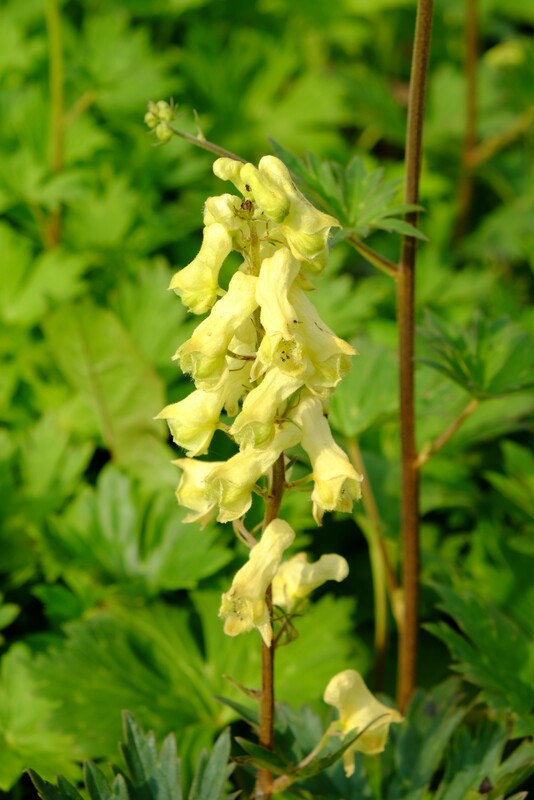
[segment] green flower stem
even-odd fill
[[[262,640],[262,686],[259,711],[259,743],[268,750],[273,750],[274,744],[274,668],[275,642],[268,648]],[[263,530],[278,516],[285,487],[285,458],[283,452],[273,466],[272,483],[263,521]],[[273,779],[272,773],[264,769],[259,769],[257,777],[256,796],[266,798],[272,798]],[[272,625],[272,589],[270,585],[266,594],[266,602],[269,609]]]
[[[46,0],[45,7],[49,46],[49,67],[50,101],[51,116],[50,121],[50,149],[51,171],[56,174],[62,172],[64,165],[64,131],[65,127],[64,110],[64,77],[60,10],[58,0]],[[54,246],[58,243],[60,236],[60,210],[54,212],[48,221],[44,231],[45,245],[49,248]]]
[[[346,239],[366,260],[381,271],[394,278],[398,277],[399,269],[398,265],[388,259],[356,237],[354,234]]]
[[[380,533],[383,528],[372,489],[358,443],[355,438],[346,440],[347,451],[354,466],[364,479],[362,483],[362,502],[367,518],[358,520],[368,543],[373,585],[375,625],[374,637],[375,649],[375,691],[380,691],[382,687],[387,647],[387,596],[389,591],[391,609],[394,615],[397,607],[395,601],[396,594],[398,590],[397,581],[388,556],[384,541]],[[402,624],[402,619],[397,619],[398,624]]]
[[[397,283],[397,310],[399,334],[400,396],[400,425],[402,484],[401,519],[403,562],[404,622],[400,629],[397,701],[401,711],[405,710],[415,686],[417,654],[420,549],[419,540],[419,488],[415,434],[414,368],[415,316],[415,288],[416,238],[404,235],[402,244]],[[433,0],[418,0],[416,24],[412,60],[409,96],[405,166],[405,203],[415,205],[419,204],[419,183],[422,154],[422,137],[424,106],[432,24]],[[406,214],[406,222],[417,226],[417,211]]]
[[[472,398],[470,402],[445,430],[442,434],[433,441],[424,445],[421,452],[418,457],[416,464],[418,469],[425,465],[438,451],[440,451],[447,442],[456,432],[460,427],[474,412],[480,406],[480,401],[476,398]]]
[[[465,30],[465,41],[464,70],[466,89],[465,124],[460,177],[458,187],[458,212],[453,237],[455,241],[461,237],[465,229],[473,196],[473,169],[469,159],[476,144],[477,95],[476,67],[477,63],[478,37],[477,0],[465,0],[466,15]]]
[[[198,136],[194,136],[176,128],[172,124],[167,123],[168,128],[176,135],[185,140],[199,147],[222,157],[226,157],[243,163],[247,163],[246,160],[235,154],[223,148],[218,145]]]

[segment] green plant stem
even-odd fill
[[[472,149],[469,155],[469,163],[472,169],[477,167],[490,159],[498,152],[512,143],[521,135],[531,129],[534,124],[534,105],[528,107],[525,111],[515,118],[511,124],[502,132],[488,138]]]
[[[460,239],[465,230],[471,205],[473,193],[473,169],[469,159],[476,145],[477,89],[476,70],[477,62],[478,38],[477,0],[465,0],[466,15],[465,30],[465,42],[464,71],[466,91],[465,116],[465,125],[460,176],[458,188],[458,211],[453,238],[454,242]]]
[[[425,465],[436,453],[440,451],[447,442],[456,432],[460,427],[474,412],[480,406],[480,400],[473,398],[471,400],[463,410],[443,432],[442,434],[433,441],[425,444],[417,459],[417,465],[418,469]]]
[[[353,235],[347,238],[347,240],[366,260],[381,271],[396,279],[399,271],[398,265],[391,261],[356,237]]]
[[[46,18],[49,46],[49,73],[50,95],[50,162],[52,172],[56,174],[62,172],[64,165],[64,132],[65,128],[64,111],[64,77],[61,28],[61,15],[58,0],[46,0]],[[45,245],[49,248],[54,246],[59,242],[60,234],[60,210],[53,212],[47,223],[44,233]]]
[[[169,124],[168,127],[174,134],[187,141],[199,147],[215,154],[221,157],[226,157],[243,163],[247,163],[246,160],[235,154],[201,137],[192,135],[180,130]]]
[[[387,650],[387,595],[389,589],[391,609],[395,613],[394,597],[398,588],[381,533],[383,526],[359,446],[355,438],[346,440],[347,449],[351,460],[358,472],[363,476],[362,489],[362,502],[368,521],[362,528],[368,543],[373,584],[375,627],[374,634],[375,656],[375,691],[380,691],[382,687]]]
[[[275,641],[269,648],[262,640],[262,688],[260,697],[259,718],[259,743],[268,750],[273,750],[274,744],[274,671]],[[273,466],[271,489],[265,512],[263,523],[263,530],[278,516],[285,487],[285,458],[283,452]],[[264,769],[260,769],[257,776],[256,791],[256,797],[271,798],[273,780],[272,773]],[[272,622],[272,589],[270,585],[266,593],[266,601]]]
[[[400,396],[400,426],[402,485],[401,520],[403,563],[404,623],[400,630],[397,702],[401,710],[405,709],[414,690],[416,671],[418,626],[419,570],[419,491],[418,470],[416,464],[414,375],[416,239],[410,235],[403,236],[397,283],[397,308],[399,336]],[[432,24],[433,0],[418,0],[417,13],[410,80],[405,165],[405,203],[419,204],[419,183],[422,154],[422,137],[424,106]],[[406,222],[417,226],[417,211],[406,214]]]

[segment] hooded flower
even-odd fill
[[[238,453],[225,462],[218,463],[205,477],[205,490],[214,504],[219,507],[218,521],[225,522],[237,519],[245,514],[251,506],[253,489],[260,477],[266,474],[283,451],[295,445],[300,440],[300,430],[290,422],[286,422],[279,427],[270,443],[260,448],[249,448]]]
[[[257,306],[255,295],[257,278],[237,271],[230,281],[228,292],[215,305],[210,314],[196,329],[191,337],[177,351],[174,357],[179,359],[182,371],[191,374],[198,388],[207,389],[214,388],[220,380],[226,364],[227,350],[237,328],[250,316]]]
[[[354,752],[359,751],[372,755],[384,751],[390,724],[402,722],[402,716],[398,711],[382,704],[375,698],[366,686],[360,674],[354,670],[345,670],[332,678],[326,688],[323,699],[328,704],[337,708],[340,716],[338,722],[332,725],[332,734],[337,734],[343,737],[352,732],[363,731],[356,741],[345,752],[343,757],[345,772],[348,778],[354,773]]]
[[[242,164],[227,158],[221,158],[215,161],[213,168],[215,174],[222,179],[232,181],[245,198],[252,200],[268,219],[279,225],[271,231],[274,237],[282,237],[296,259],[305,262],[314,272],[318,272],[325,266],[328,254],[327,243],[330,230],[334,226],[339,227],[339,223],[335,218],[316,209],[296,188],[286,166],[275,156],[265,156],[260,161],[257,168],[251,164]]]
[[[173,440],[177,445],[186,449],[188,457],[200,455],[207,453],[211,440],[218,425],[221,411],[224,404],[224,397],[218,392],[206,392],[202,390],[196,390],[179,402],[168,405],[157,415],[156,419],[163,419],[167,420]]]
[[[200,461],[190,458],[183,458],[172,462],[183,471],[176,493],[177,500],[180,505],[195,512],[184,517],[184,522],[198,522],[203,526],[212,518],[216,504],[214,499],[208,496],[204,482],[208,473],[221,462],[210,462]]]
[[[200,251],[193,261],[174,275],[171,281],[169,288],[173,290],[180,296],[183,303],[195,314],[202,314],[209,310],[215,302],[219,290],[218,283],[219,272],[224,261],[232,249],[232,239],[225,227],[217,222],[204,228],[203,241]]]
[[[358,474],[341,448],[335,443],[327,420],[324,416],[322,402],[316,397],[305,397],[289,415],[300,427],[302,432],[301,444],[308,455],[312,464],[314,484],[312,495],[314,520],[321,526],[324,512],[336,510],[351,513],[353,502],[361,497],[361,486],[362,476]]]
[[[276,367],[272,367],[266,373],[260,383],[247,394],[242,409],[230,429],[230,433],[239,444],[242,449],[262,445],[270,440],[275,430],[275,422],[279,411],[283,403],[296,391],[303,385],[300,378],[288,375]]]
[[[232,637],[257,627],[265,644],[270,647],[272,639],[272,630],[269,611],[265,598],[266,591],[273,579],[278,568],[284,552],[293,542],[295,535],[291,527],[282,519],[275,519],[265,529],[260,541],[251,549],[248,562],[239,570],[235,576],[230,590],[222,595],[222,599],[219,616],[225,619],[224,632]]]
[[[290,611],[304,598],[327,581],[343,581],[349,573],[349,566],[344,558],[334,553],[322,556],[319,560],[309,564],[307,553],[299,553],[282,564],[274,577],[273,584],[273,603]]]

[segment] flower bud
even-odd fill
[[[155,134],[157,139],[163,144],[167,143],[172,137],[172,132],[168,126],[167,122],[160,122],[155,129]]]

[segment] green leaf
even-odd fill
[[[217,739],[208,757],[199,758],[192,786],[189,795],[189,800],[222,800],[226,797],[225,789],[228,779],[234,769],[234,765],[229,763],[231,742],[229,730],[225,730]]]
[[[449,680],[427,694],[419,691],[414,695],[402,724],[394,727],[390,733],[393,744],[395,765],[395,777],[390,785],[386,795],[387,800],[423,800],[427,795],[427,791],[434,774],[439,767],[445,749],[459,723],[468,710],[460,705],[461,697],[458,680]]]
[[[102,308],[87,303],[77,307],[65,307],[48,317],[44,323],[47,339],[57,363],[71,386],[77,391],[80,405],[78,412],[87,416],[101,436],[116,462],[147,478],[167,480],[169,460],[161,439],[166,435],[164,429],[152,419],[164,404],[162,383],[151,366],[140,353],[119,321],[112,313]],[[160,463],[159,471],[154,473],[152,461]]]
[[[39,774],[30,768],[28,774],[41,800],[82,800],[82,796],[73,785],[69,783],[66,779],[62,777],[58,778],[58,784],[57,786],[41,778]]]
[[[421,210],[419,206],[399,203],[398,199],[400,182],[396,180],[385,180],[382,168],[368,172],[360,158],[354,157],[345,169],[339,163],[322,161],[309,152],[306,162],[302,162],[277,142],[271,139],[276,155],[285,163],[315,202],[322,206],[325,210],[337,217],[343,228],[343,236],[347,237],[353,234],[364,239],[374,230],[384,230],[425,239],[424,235],[411,225],[396,217],[412,211]]]
[[[530,450],[512,441],[503,441],[502,448],[505,464],[502,472],[486,471],[485,476],[495,488],[513,504],[534,521],[534,456]]]
[[[491,321],[477,314],[468,330],[464,331],[446,323],[427,310],[425,317],[425,325],[420,331],[421,338],[426,346],[426,354],[419,360],[446,375],[475,397],[485,399],[513,393],[534,385],[532,347],[528,333],[504,317]]]
[[[356,357],[352,369],[337,388],[331,399],[330,408],[330,423],[334,429],[348,439],[359,436],[366,430],[381,421],[385,421],[394,414],[398,403],[395,388],[397,384],[398,363],[392,351],[375,345],[367,341],[359,346],[360,355]]]
[[[164,740],[159,753],[153,732],[144,733],[131,714],[126,711],[123,715],[124,736],[125,742],[120,749],[128,769],[129,778],[134,790],[129,793],[135,798],[149,800],[182,800],[181,779],[181,772],[177,757],[175,736],[171,734]]]
[[[54,704],[40,691],[33,673],[32,663],[28,650],[21,644],[17,644],[2,657],[0,677],[0,789],[7,792],[20,776],[25,768],[32,768],[48,779],[60,770],[70,777],[75,777],[80,773],[74,762],[81,752],[67,734],[50,725]]]
[[[184,524],[181,520],[182,514],[171,493],[160,493],[147,497],[131,479],[112,466],[107,466],[100,474],[96,488],[84,486],[70,505],[59,515],[50,519],[50,524],[42,533],[43,542],[55,564],[76,584],[78,576],[89,575],[102,584],[122,585],[128,594],[152,595],[165,590],[195,588],[200,580],[218,571],[232,559],[232,552],[220,543],[220,532],[214,525],[205,529],[200,537],[196,526]]]
[[[511,709],[528,724],[534,708],[534,647],[530,639],[513,620],[505,616],[486,601],[482,601],[472,593],[454,591],[444,586],[436,586],[442,600],[441,608],[449,614],[461,628],[463,635],[445,623],[431,624],[428,629],[446,643],[457,662],[454,667],[465,679],[481,688],[483,698],[496,712]]]

